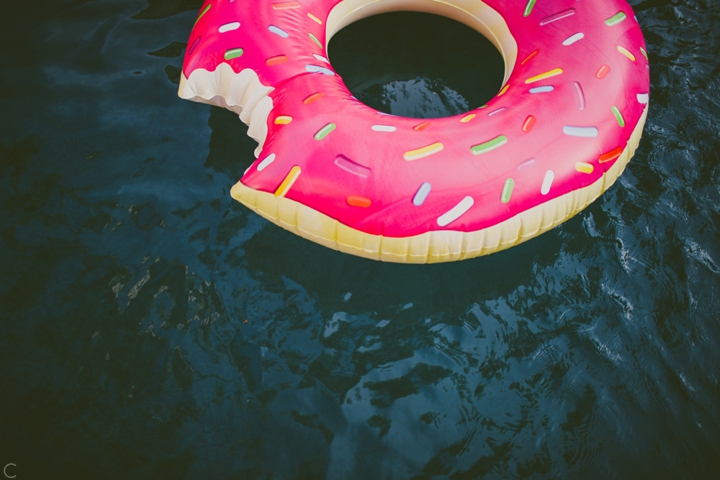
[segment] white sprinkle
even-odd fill
[[[306,69],[307,72],[314,73],[321,73],[325,75],[334,76],[335,74],[333,71],[327,68],[315,65],[306,65],[305,69]]]
[[[380,132],[395,132],[397,129],[397,127],[389,125],[372,125],[371,128],[373,131]]]
[[[424,203],[432,188],[431,184],[428,182],[424,182],[419,188],[414,197],[412,201],[413,205],[420,206]]]
[[[554,90],[554,86],[543,86],[539,87],[532,88],[528,91],[532,94],[550,92]]]
[[[316,59],[325,63],[330,64],[329,60],[326,58],[322,56],[317,54],[313,54],[313,55]]]
[[[541,188],[541,194],[546,196],[549,192],[554,179],[554,173],[552,170],[548,170],[545,175]]]
[[[283,38],[288,38],[289,34],[285,31],[276,26],[272,25],[271,24],[268,28],[269,31]]]
[[[574,82],[575,91],[576,97],[576,106],[578,110],[584,110],[586,106],[584,93],[581,84],[578,82]]]
[[[647,93],[643,93],[641,94],[637,94],[637,101],[641,104],[647,104],[649,100],[649,94]]]
[[[565,135],[577,137],[588,138],[593,138],[598,137],[599,133],[598,129],[595,127],[587,127],[567,126],[563,126],[563,132]]]
[[[578,32],[564,40],[562,43],[564,46],[568,46],[584,38],[584,34],[582,32]]]
[[[505,112],[503,111],[507,110],[507,107],[502,107],[500,108],[488,113],[487,115],[490,116],[500,113]]]
[[[226,32],[235,30],[239,28],[241,24],[239,23],[241,22],[233,22],[222,25],[218,29],[219,33],[224,33]]]
[[[438,226],[444,227],[448,225],[457,219],[468,211],[472,207],[474,203],[474,199],[470,196],[466,196],[455,206],[437,219]]]
[[[276,157],[276,153],[275,155],[274,153],[269,155],[258,164],[257,169],[258,171],[262,171],[274,161]]]

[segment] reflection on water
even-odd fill
[[[652,103],[646,131],[638,153],[616,185],[577,217],[539,238],[499,254],[451,265],[415,266],[376,263],[330,251],[273,226],[230,199],[228,190],[252,161],[253,144],[235,114],[179,100],[166,71],[177,71],[199,2],[122,0],[78,3],[69,0],[12,6],[18,48],[0,54],[0,189],[0,360],[3,364],[0,463],[15,463],[21,478],[713,478],[720,455],[718,280],[720,207],[718,117],[717,6],[695,0],[635,2],[648,42],[652,67]],[[388,77],[383,89],[426,82],[435,75],[411,77]],[[343,77],[363,79],[366,68],[349,63]],[[474,106],[452,75],[443,84]]]

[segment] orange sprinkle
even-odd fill
[[[535,50],[526,57],[521,63],[521,65],[524,65],[535,57],[539,54],[539,50]]]
[[[522,131],[526,133],[530,132],[534,126],[536,122],[536,117],[529,115],[525,120],[522,125]]]
[[[419,124],[418,124],[413,127],[413,130],[417,131],[421,131],[428,127],[430,124],[430,122],[423,122]]]
[[[610,67],[606,65],[602,65],[598,70],[595,75],[597,79],[603,79],[607,74],[610,70]]]
[[[616,159],[622,154],[623,149],[622,147],[618,147],[616,148],[603,154],[602,154],[598,157],[598,161],[601,163],[605,163]]]
[[[366,208],[370,206],[372,202],[369,198],[361,196],[354,195],[350,195],[346,197],[346,201],[348,205],[357,207]]]
[[[272,66],[284,63],[288,61],[288,57],[285,55],[279,55],[277,56],[271,57],[267,59],[266,60],[266,65],[268,66]]]
[[[279,10],[292,9],[301,8],[302,5],[299,2],[295,1],[291,1],[289,2],[285,2],[273,3],[271,7],[275,10]]]
[[[310,95],[303,100],[302,103],[308,105],[318,100],[323,97],[323,93],[319,92],[317,92]]]

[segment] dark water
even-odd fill
[[[176,84],[187,37],[200,0],[40,0],[4,4],[0,24],[0,327],[0,464],[18,479],[234,479],[717,478],[720,467],[720,61],[720,4],[701,0],[633,2],[648,43],[652,70],[651,110],[640,150],[616,185],[581,214],[543,236],[499,254],[454,264],[427,266],[380,264],[330,251],[273,226],[230,199],[228,190],[252,161],[254,145],[233,113],[177,99]],[[392,103],[392,98],[435,91],[444,101],[427,103],[427,117],[483,101],[462,90],[462,67],[439,77],[421,65],[412,78],[414,57],[395,60],[404,66],[377,88],[358,58],[357,72],[334,43],[331,58],[346,61],[348,81],[388,108],[416,108],[411,100]]]

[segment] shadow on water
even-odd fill
[[[23,46],[0,53],[0,111],[14,113],[0,116],[0,389],[0,464],[16,463],[18,478],[452,478],[713,478],[720,455],[720,327],[717,310],[720,287],[720,180],[717,41],[718,8],[706,2],[636,1],[651,58],[652,102],[648,124],[638,152],[616,185],[578,216],[538,238],[498,254],[456,264],[416,266],[377,263],[327,250],[275,227],[230,199],[228,190],[252,161],[254,145],[235,114],[177,99],[176,86],[186,39],[201,2],[127,0],[76,2],[13,3],[14,26],[1,34]],[[415,108],[418,104],[386,101],[393,92],[448,92],[447,100],[411,114],[455,113],[485,100],[468,82],[467,50],[448,47],[395,58],[383,45],[403,40],[380,16],[347,28],[333,40],[331,57],[359,97],[378,108]],[[412,30],[442,31],[458,47],[467,32],[416,14],[402,14]]]

